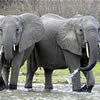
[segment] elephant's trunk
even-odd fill
[[[13,58],[13,53],[12,44],[10,43],[5,43],[4,46],[4,55],[6,60],[9,61]]]
[[[13,56],[13,50],[14,52],[13,45],[14,45],[16,40],[13,32],[11,32],[8,30],[6,30],[4,35],[3,38],[3,42],[4,52],[4,56],[7,61],[8,61],[12,60]]]
[[[88,66],[84,67],[80,67],[80,70],[87,71],[91,70],[95,65],[97,61],[98,51],[98,42],[96,38],[96,36],[92,35],[94,36],[90,36],[92,37],[88,40],[88,44],[89,50],[88,48],[89,52],[89,61]],[[95,33],[95,35],[96,35],[96,34]]]

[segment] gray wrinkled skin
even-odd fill
[[[24,64],[25,61],[29,56],[34,48],[35,43],[41,40],[42,36],[43,38],[44,30],[43,25],[40,19],[37,15],[29,13],[25,13],[25,14],[18,15],[14,15],[2,16],[2,18],[0,18],[0,46],[1,50],[0,59],[0,78],[2,79],[1,71],[3,71],[3,78],[5,82],[6,86],[7,88],[8,86],[8,84],[9,72],[11,66],[11,75],[9,88],[11,89],[15,89],[17,88],[17,84],[19,72],[20,67]],[[0,88],[2,88],[2,86],[0,83]]]
[[[31,88],[32,86],[32,79],[36,70],[38,66],[43,66],[45,74],[45,88],[47,89],[51,89],[53,88],[52,83],[52,74],[53,70],[58,69],[70,68],[69,69],[70,73],[71,73],[76,69],[81,67],[82,69],[82,71],[86,78],[87,82],[85,87],[83,88],[81,88],[80,76],[80,72],[77,73],[72,79],[72,90],[75,91],[80,91],[91,92],[92,89],[95,83],[95,81],[93,73],[91,69],[92,69],[97,61],[98,46],[99,36],[98,32],[99,28],[99,23],[94,17],[90,16],[74,16],[73,18],[67,19],[64,18],[54,14],[47,14],[43,16],[42,15],[41,19],[44,25],[45,30],[45,34],[46,34],[42,40],[35,45],[35,49],[28,60],[27,69],[27,75],[25,87],[27,88]],[[86,50],[86,43],[90,44],[89,45],[89,58],[87,57]]]

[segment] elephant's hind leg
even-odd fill
[[[45,76],[45,89],[53,89],[52,80],[52,74],[53,70],[44,68]]]
[[[25,84],[25,88],[32,88],[32,83],[33,77],[37,69],[36,66],[33,71],[33,69],[27,70],[26,80]]]
[[[33,77],[37,69],[37,66],[35,66],[35,61],[33,56],[31,55],[29,59],[27,61],[27,72],[26,77],[25,88],[32,88],[32,83]]]

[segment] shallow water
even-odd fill
[[[70,86],[65,84],[54,84],[54,89],[50,91],[44,90],[44,84],[36,83],[34,84],[33,85],[33,89],[29,89],[29,90],[24,88],[24,84],[18,84],[18,89],[16,90],[10,91],[12,90],[6,90],[0,91],[0,100],[34,100],[32,99],[37,100],[99,100],[100,98],[100,85],[95,85],[95,87],[93,89],[92,93],[80,93],[72,92],[71,88],[71,84]]]

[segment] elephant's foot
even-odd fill
[[[80,89],[82,93],[83,92],[87,92],[91,93],[93,86],[94,85],[89,86],[85,85]]]
[[[85,85],[80,89],[79,90],[75,90],[75,92],[86,92],[91,93],[93,86],[94,85],[89,86]]]
[[[32,88],[32,84],[25,84],[25,88],[30,88],[28,89]]]
[[[9,86],[10,87],[8,88],[12,90],[17,89],[17,85],[10,84]]]
[[[4,90],[2,89],[7,89],[7,86],[6,86],[4,81],[2,77],[0,77],[0,91]]]
[[[51,85],[45,85],[45,89],[53,89],[53,86]]]

